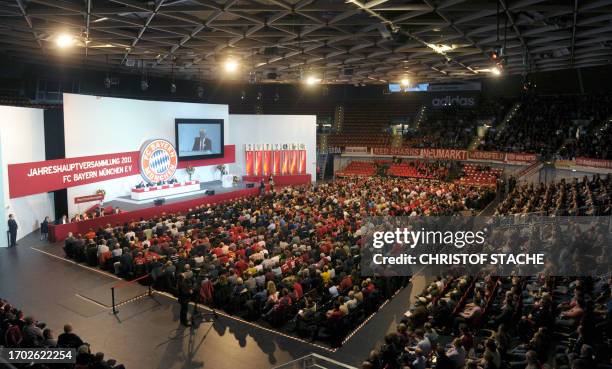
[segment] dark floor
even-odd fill
[[[356,366],[380,341],[389,330],[393,329],[414,297],[412,291],[422,291],[424,281],[416,277],[412,285],[403,290],[380,310],[367,324],[360,329],[335,353],[223,315],[213,323],[202,323],[197,330],[182,329],[178,322],[178,304],[171,298],[158,293],[121,306],[118,315],[114,317],[109,308],[87,299],[87,292],[118,280],[95,269],[76,264],[61,257],[60,246],[40,242],[33,234],[19,241],[19,246],[10,249],[0,248],[0,297],[8,300],[18,307],[24,307],[26,314],[33,313],[38,320],[46,322],[59,335],[63,323],[70,322],[75,328],[76,332],[92,345],[93,351],[101,351],[125,364],[128,369],[151,368],[211,368],[215,369],[270,368],[313,352]]]

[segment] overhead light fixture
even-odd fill
[[[226,72],[235,72],[238,68],[238,63],[234,60],[227,60],[225,63],[224,67]]]
[[[408,87],[410,83],[409,79],[405,78],[403,78],[400,82],[400,84],[404,87]]]
[[[432,49],[437,53],[442,54],[449,51],[453,49],[453,47],[452,45],[440,44],[427,44],[428,47]]]
[[[309,85],[313,85],[318,83],[321,82],[321,79],[317,78],[316,77],[311,75],[306,78],[306,83]]]
[[[73,45],[75,40],[73,36],[69,34],[63,33],[58,36],[56,40],[56,43],[59,48],[65,48],[69,47]]]

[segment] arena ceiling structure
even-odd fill
[[[53,60],[80,68],[87,66],[98,69],[126,69],[145,74],[150,73],[211,80],[228,78],[259,83],[274,82],[295,83],[308,77],[327,83],[385,83],[403,80],[431,82],[481,77],[487,73],[522,74],[612,63],[612,0],[502,0],[496,1],[462,0],[157,0],[1,0],[0,5],[0,51],[16,59],[45,64]],[[230,78],[225,70],[236,69]]]

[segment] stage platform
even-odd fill
[[[165,204],[168,204],[191,200],[200,198],[210,197],[204,193],[208,190],[212,190],[215,191],[215,195],[238,191],[246,189],[246,183],[240,183],[233,187],[229,188],[224,188],[221,181],[200,182],[200,190],[191,192],[168,196],[164,196]],[[154,206],[153,201],[155,199],[141,200],[142,201],[134,200],[128,195],[117,198],[111,201],[105,202],[104,206],[109,206],[118,207],[125,211],[131,211],[138,210]]]
[[[185,212],[194,207],[206,204],[213,204],[247,196],[254,196],[259,194],[259,187],[247,188],[244,182],[230,188],[222,188],[221,181],[201,182],[201,190],[194,193],[188,193],[167,197],[163,205],[156,206],[152,200],[134,201],[128,196],[118,198],[104,203],[104,206],[119,207],[123,212],[85,221],[49,226],[49,241],[60,241],[66,238],[68,233],[83,234],[92,229],[96,229],[107,224],[118,225],[128,222],[151,218],[162,213],[168,213]],[[294,178],[288,184],[277,184],[277,188],[286,185],[297,185],[311,183],[311,175],[301,175]],[[215,190],[215,195],[206,195],[204,189]]]

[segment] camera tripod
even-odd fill
[[[195,299],[194,304],[194,309],[191,315],[190,320],[192,326],[199,322],[205,321],[209,322],[218,319],[218,315],[214,308],[210,308],[206,307],[207,310],[204,312],[200,312],[198,308],[198,301],[199,300]]]

